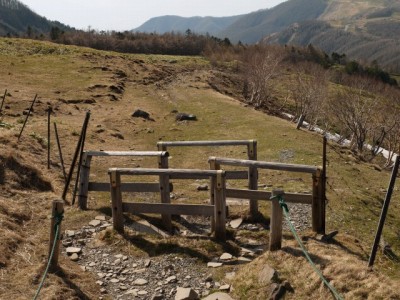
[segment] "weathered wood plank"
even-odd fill
[[[248,171],[225,171],[226,173],[226,179],[248,179],[249,177]]]
[[[171,147],[188,146],[234,146],[247,145],[253,142],[253,140],[218,140],[216,141],[166,141],[158,142],[157,145],[159,147]]]
[[[149,157],[153,156],[157,157],[162,156],[169,156],[168,152],[164,151],[85,151],[85,153],[89,156],[95,156],[99,157],[106,156],[149,156]]]
[[[177,179],[205,179],[211,177],[216,176],[218,171],[212,170],[185,169],[167,169],[145,168],[112,168],[107,172],[117,172],[121,175],[153,175],[157,176],[162,175],[168,175],[172,178]]]
[[[148,213],[160,214],[187,215],[191,215],[214,216],[214,205],[206,205],[184,204],[179,204],[157,203],[122,203],[122,208],[124,212],[128,212],[133,214]]]
[[[246,160],[226,158],[210,157],[209,160],[215,160],[218,164],[223,165],[237,166],[248,167],[254,167],[264,169],[276,170],[294,172],[307,173],[314,174],[321,168],[314,166],[295,164],[290,164],[271,162],[260,161]]]
[[[232,198],[243,199],[252,199],[259,200],[270,201],[271,195],[273,193],[266,191],[261,191],[237,189],[226,189],[226,197]],[[289,203],[312,204],[312,194],[289,193],[285,193],[284,198],[285,202]]]
[[[121,191],[124,192],[144,192],[155,193],[160,192],[160,187],[159,183],[121,183]],[[103,192],[110,191],[110,183],[102,182],[89,182],[89,191],[94,191]]]

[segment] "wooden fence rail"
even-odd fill
[[[172,169],[156,169],[134,168],[111,168],[108,172],[110,176],[110,180],[112,204],[112,212],[114,229],[120,232],[124,232],[123,219],[123,212],[128,212],[136,214],[145,213],[158,213],[163,215],[164,226],[171,231],[171,220],[170,216],[173,214],[178,215],[182,214],[187,215],[196,215],[213,216],[215,221],[215,237],[223,242],[226,238],[226,230],[225,226],[226,214],[226,198],[225,193],[226,187],[225,182],[226,176],[225,171],[219,170]],[[206,179],[211,178],[215,190],[214,193],[215,197],[214,204],[210,205],[184,204],[171,204],[169,194],[169,181],[164,178],[187,179]],[[160,176],[159,191],[161,195],[161,203],[126,203],[122,202],[122,189],[121,176]]]
[[[202,147],[219,146],[217,147],[226,146],[247,146],[247,159],[257,161],[257,140],[217,140],[215,141],[166,141],[158,142],[157,145],[159,151],[167,151],[171,147]],[[226,171],[226,179],[248,179],[248,188],[251,190],[258,190],[258,175],[257,170],[254,166],[249,166],[248,172],[240,171]],[[251,214],[255,216],[258,212],[258,208],[257,199],[252,199],[249,204]],[[214,198],[213,194],[214,190],[212,181],[211,180],[210,189],[210,196],[212,202]]]
[[[227,158],[209,157],[210,168],[214,170],[220,170],[222,165],[246,167],[254,167],[257,173],[259,169],[266,169],[292,172],[307,173],[312,174],[312,194],[299,194],[289,193],[285,194],[285,199],[287,202],[308,204],[312,205],[312,230],[321,234],[325,234],[325,198],[323,186],[324,186],[321,167],[303,165],[287,164],[270,162],[247,160],[243,160]],[[254,199],[261,200],[269,200],[271,193],[264,191],[255,191],[235,189],[226,189],[226,197],[245,199],[251,199],[250,202],[254,202]]]
[[[83,152],[79,182],[79,188],[78,199],[79,207],[84,210],[87,209],[87,200],[89,191],[95,191],[106,192],[110,191],[110,184],[107,182],[93,182],[89,181],[91,162],[93,157],[130,157],[128,156],[137,157],[154,157],[158,158],[158,168],[168,168],[168,152],[162,151],[86,151],[84,153]],[[158,192],[160,188],[158,183],[125,183],[121,186],[122,192]],[[172,186],[170,186],[170,190],[172,190]]]

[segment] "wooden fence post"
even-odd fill
[[[81,168],[79,180],[78,204],[81,210],[86,210],[87,208],[87,202],[89,185],[90,169],[91,162],[92,156],[87,154],[85,151],[82,156],[82,162],[80,168]]]
[[[122,203],[121,182],[121,178],[120,174],[116,171],[111,169],[109,172],[110,176],[110,184],[111,192],[112,208],[113,228],[117,231],[122,234],[124,233],[124,223],[122,207]]]
[[[283,214],[282,209],[279,203],[279,199],[275,197],[272,201],[272,208],[270,224],[270,234],[269,251],[274,251],[279,250],[281,249],[282,239],[282,226]],[[283,190],[273,190],[272,193],[272,197],[274,197],[285,194]]]
[[[215,205],[215,179],[213,176],[210,180],[210,203],[211,205]],[[220,165],[216,163],[215,158],[216,157],[210,157],[209,159],[210,169],[213,170],[219,170],[221,169]],[[213,217],[211,217],[211,232],[215,232],[215,218]]]
[[[258,188],[258,171],[257,167],[249,167],[249,181],[248,186],[250,190],[257,190]],[[248,146],[248,159],[251,160],[257,160],[257,142],[256,140],[252,140]],[[258,201],[254,199],[251,199],[249,205],[250,209],[250,213],[252,217],[256,217],[258,213]]]
[[[160,191],[161,203],[167,203],[167,204],[171,203],[170,196],[170,180],[169,175],[160,175],[159,177],[160,187]],[[172,232],[172,226],[171,215],[169,214],[162,214],[162,221],[164,226],[167,231]],[[168,155],[166,156],[160,156],[159,159],[159,168],[164,169],[168,169]],[[161,146],[161,149],[165,149],[166,147]],[[164,151],[166,150],[161,150]]]
[[[216,239],[220,241],[225,241],[226,239],[226,182],[225,171],[217,170],[217,176],[213,177],[215,189],[215,235]]]
[[[51,252],[53,248],[54,243],[56,243],[55,246],[53,255],[51,258],[50,265],[50,269],[55,269],[58,265],[59,250],[60,246],[61,225],[61,221],[59,221],[59,219],[62,215],[64,211],[64,205],[63,201],[59,200],[54,200],[52,206],[52,216],[51,221],[50,236],[49,253],[48,257],[50,258]],[[58,226],[58,236],[56,240],[56,222],[60,222]]]
[[[323,193],[323,180],[322,171],[319,167],[314,175],[313,173],[313,188],[312,211],[312,227],[313,231],[319,234],[325,234],[325,201]]]

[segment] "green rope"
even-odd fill
[[[56,220],[55,223],[54,227],[55,231],[55,236],[50,255],[49,257],[47,266],[43,276],[41,282],[35,295],[33,299],[34,300],[36,300],[43,286],[49,270],[51,261],[53,257],[58,239],[59,239],[59,231],[61,222],[63,218],[63,213],[62,213],[54,215],[54,219]]]
[[[318,274],[322,281],[329,289],[335,298],[337,300],[342,300],[344,299],[337,291],[327,280],[323,275],[322,273],[317,267],[312,260],[304,246],[293,225],[291,221],[290,222],[289,211],[287,204],[285,202],[282,194],[278,195],[273,197],[270,199],[274,199],[277,198],[282,209],[284,213],[285,217],[290,229],[299,245],[301,248],[305,256],[316,273]]]

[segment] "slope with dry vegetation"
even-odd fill
[[[3,86],[8,92],[2,118],[0,158],[4,171],[0,175],[0,251],[5,254],[0,260],[0,298],[31,299],[37,287],[47,254],[50,205],[52,200],[60,197],[63,180],[56,147],[52,144],[52,163],[50,171],[46,169],[46,111],[48,104],[53,107],[52,121],[57,122],[65,161],[69,165],[85,111],[92,111],[85,149],[98,150],[154,150],[157,140],[172,140],[258,139],[258,157],[262,160],[321,165],[321,136],[312,132],[295,130],[294,124],[254,109],[227,95],[237,95],[237,90],[233,89],[229,68],[214,68],[205,58],[195,57],[128,55],[30,41],[2,39],[0,43],[0,74]],[[300,232],[310,252],[323,272],[346,298],[359,299],[400,298],[399,292],[395,288],[399,280],[399,263],[396,257],[378,256],[375,271],[368,271],[366,265],[389,173],[354,156],[349,149],[332,144],[329,146],[327,223],[328,231],[340,230],[333,243],[325,244],[318,242],[309,230]],[[274,253],[265,253],[247,266],[236,268],[237,276],[231,280],[234,290],[232,294],[239,299],[265,299],[270,287],[256,276],[266,262],[277,269],[281,279],[289,280],[294,292],[286,294],[288,299],[321,299],[330,296],[306,263],[290,234],[284,234],[284,250]],[[131,232],[123,237],[110,232],[89,246],[96,248],[106,244],[123,253],[140,256],[159,256],[172,253],[189,256],[197,255],[204,261],[210,260],[225,250],[240,251],[237,234],[232,231],[228,243],[219,243],[213,239],[193,239],[177,236],[165,239]],[[50,275],[41,294],[44,299],[96,299],[100,297],[94,273],[85,272],[66,257],[61,255],[59,271]],[[170,165],[188,168],[198,167],[207,168],[207,158],[211,155],[243,157],[242,149],[178,149],[171,150]],[[84,212],[67,205],[63,224],[64,229],[78,229],[100,213],[110,214],[109,193],[92,193],[89,198],[89,210]],[[309,178],[298,176],[293,177],[281,172],[260,172],[260,184],[265,184],[268,188],[281,187],[288,191],[299,192],[310,189]],[[398,214],[400,197],[396,188],[384,234],[394,254],[400,251]],[[155,162],[128,158],[121,160],[104,160],[93,165],[94,177],[107,180],[107,168],[114,166],[153,166]],[[37,92],[39,100],[20,141],[16,137],[22,125],[23,113]],[[196,192],[190,184],[176,184],[175,189],[183,192],[181,198],[193,198],[200,203],[209,196]],[[276,99],[284,100],[288,73],[273,77]],[[197,122],[176,122],[173,110],[197,114]],[[153,121],[132,118],[131,114],[137,107],[149,112]],[[267,230],[259,233],[245,232],[241,234],[268,243]],[[231,210],[232,216],[246,216],[246,205]],[[261,204],[265,222],[269,221],[269,204]],[[214,277],[222,279],[227,268],[215,272]],[[213,87],[219,88],[224,94],[216,91]]]

